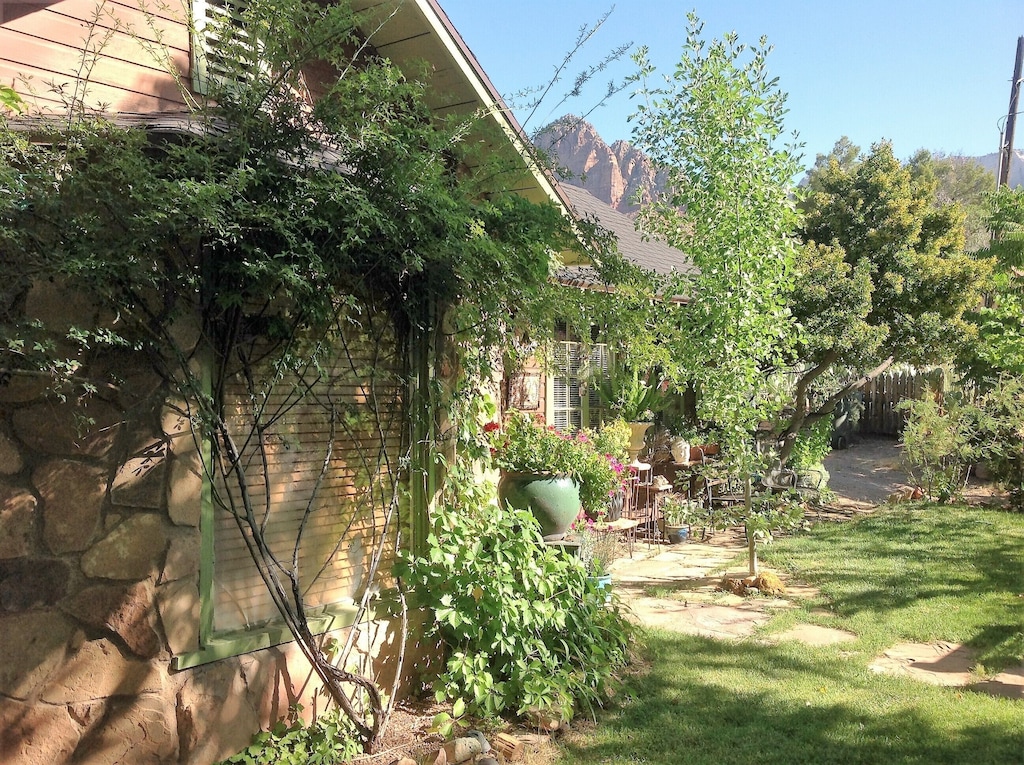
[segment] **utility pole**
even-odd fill
[[[1011,84],[1011,90],[1008,114],[1000,150],[999,169],[997,181],[997,187],[1008,185],[1010,166],[1013,153],[1013,147],[1016,115],[1018,111],[1019,96],[1021,87],[1022,69],[1022,61],[1024,61],[1024,36],[1018,37],[1014,72]]]

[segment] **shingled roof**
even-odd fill
[[[578,216],[596,218],[600,225],[612,233],[616,238],[621,255],[636,266],[659,275],[669,275],[673,273],[691,274],[697,270],[686,254],[660,240],[645,240],[635,226],[633,219],[618,211],[580,187],[562,182],[558,184]]]

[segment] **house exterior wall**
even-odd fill
[[[284,644],[179,670],[177,659],[202,649],[200,576],[204,536],[200,458],[192,436],[155,374],[131,358],[109,359],[125,382],[119,390],[103,390],[87,401],[57,402],[29,377],[0,379],[0,763],[210,763],[242,749],[257,729],[285,715],[290,704],[301,701],[308,717],[323,709],[316,680],[294,644]],[[163,3],[140,0],[33,0],[0,3],[0,83],[11,86],[38,111],[61,114],[71,102],[107,112],[182,112],[191,81],[188,0]],[[388,687],[398,646],[396,624],[382,620],[364,629],[356,646]],[[26,312],[47,322],[71,315],[80,320],[91,311],[72,291],[39,284],[29,292]],[[435,646],[414,639],[425,631],[412,622],[403,682],[432,670],[420,657],[433,654]],[[81,73],[89,81],[83,93],[74,84]],[[418,12],[419,4],[405,4],[405,13]],[[542,376],[538,411],[544,412]],[[427,38],[418,27],[413,39]]]
[[[505,398],[504,409],[515,409],[528,413],[532,416],[547,417],[547,408],[548,390],[550,379],[547,373],[542,367],[538,359],[530,357],[521,370],[509,376],[505,382],[507,392]]]
[[[118,391],[103,391],[86,402],[58,402],[31,378],[15,376],[0,385],[0,688],[0,761],[7,765],[65,763],[210,763],[242,749],[259,728],[285,715],[290,704],[301,701],[308,716],[323,710],[318,682],[294,644],[285,644],[177,671],[173,659],[199,648],[202,477],[196,443],[187,425],[153,373],[129,357],[105,358],[102,363],[115,364],[126,384]],[[393,678],[398,626],[383,619],[363,628],[356,648],[386,686]],[[72,291],[48,284],[29,291],[25,312],[46,321],[89,312]],[[406,682],[421,667],[416,660],[432,647],[414,642],[408,646]]]
[[[0,83],[13,87],[26,100],[41,108],[62,112],[68,99],[79,98],[85,107],[103,111],[144,112],[180,111],[185,105],[181,87],[190,81],[190,41],[187,0],[171,0],[167,3],[103,0],[30,1],[0,3]],[[87,80],[86,86],[76,85],[80,75]]]

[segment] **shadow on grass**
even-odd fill
[[[767,562],[785,567],[799,577],[822,588],[839,614],[848,617],[867,611],[881,615],[921,605],[928,600],[970,599],[976,608],[985,609],[999,600],[1002,620],[1024,624],[1024,602],[1017,597],[1024,589],[1024,571],[1020,562],[1024,556],[1024,519],[1004,513],[959,507],[929,506],[882,511],[847,525],[819,528],[807,536],[782,540],[776,549],[766,549],[763,557]],[[1008,635],[998,635],[996,640],[1005,640]]]
[[[1019,703],[985,698],[868,674],[854,662],[839,660],[837,652],[809,650],[801,647],[713,641],[687,636],[656,634],[649,638],[651,673],[631,681],[619,707],[606,713],[594,733],[566,742],[567,762],[580,764],[642,762],[652,765],[695,765],[835,763],[1019,763],[1024,747]]]

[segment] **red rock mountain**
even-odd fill
[[[633,214],[638,208],[636,201],[638,194],[646,199],[664,187],[664,175],[656,172],[649,158],[626,141],[618,140],[609,146],[589,123],[572,115],[565,115],[540,131],[534,139],[535,144],[550,155],[552,160],[569,173],[568,182],[581,187],[622,213]]]

